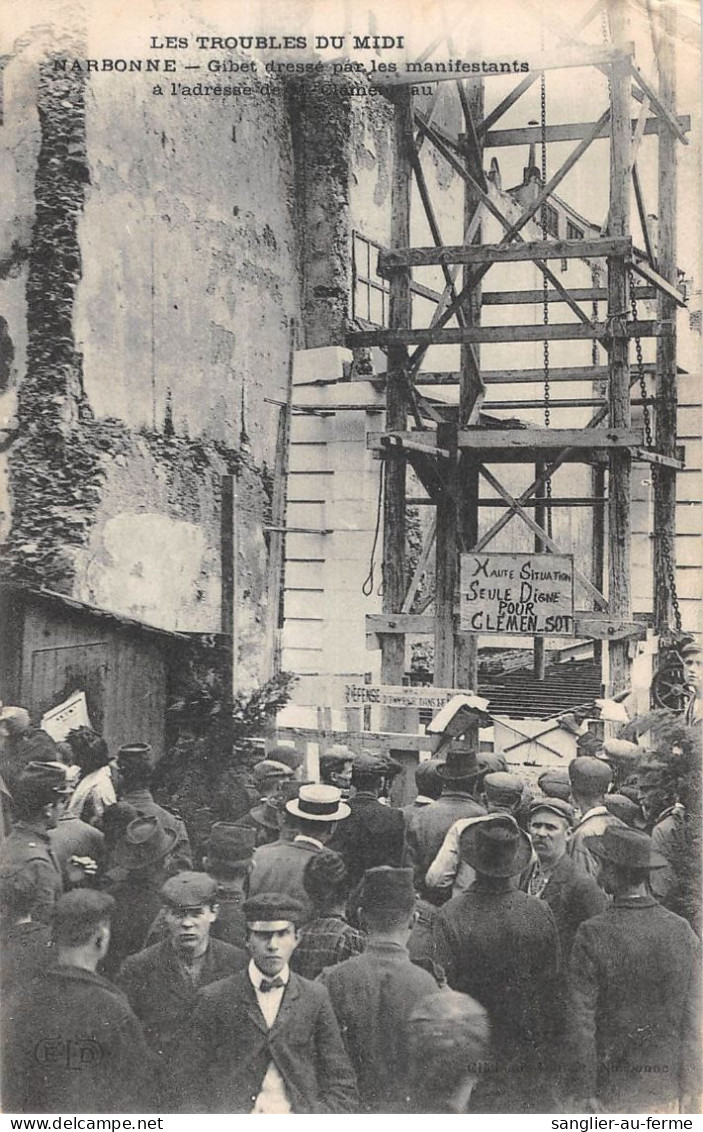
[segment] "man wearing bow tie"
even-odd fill
[[[198,1112],[275,1114],[292,1113],[350,1113],[357,1109],[356,1079],[346,1054],[327,990],[291,972],[288,962],[298,942],[297,926],[304,911],[301,903],[280,893],[263,893],[246,901],[244,908],[248,931],[247,946],[251,957],[248,968],[203,989],[193,1017],[191,1039],[185,1050],[181,1072],[190,1084],[188,1110]]]

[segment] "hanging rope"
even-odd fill
[[[379,473],[377,504],[375,526],[373,542],[369,562],[369,570],[361,588],[364,595],[368,597],[373,593],[375,581],[375,557],[379,538],[381,517],[383,496],[383,486],[385,466],[385,462],[381,461]],[[382,590],[382,581],[379,590],[379,596]]]
[[[543,71],[540,78],[540,114],[541,136],[541,179],[542,189],[547,183],[547,150],[546,127],[546,77]],[[550,355],[549,342],[546,338],[543,343],[544,399],[544,421],[546,429],[550,427],[551,416],[550,397]],[[543,275],[542,287],[543,293],[543,326],[549,326],[548,282],[547,277]],[[546,198],[541,207],[541,223],[544,239],[548,239],[548,204]],[[549,505],[546,509],[546,525],[547,535],[552,536],[552,510]],[[547,499],[551,500],[552,490],[551,477],[545,481],[545,494]],[[542,50],[544,53],[544,28],[542,28]]]

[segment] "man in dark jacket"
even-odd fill
[[[361,1111],[367,1113],[395,1113],[407,1111],[410,1083],[408,1078],[409,1058],[408,1019],[417,1002],[438,989],[435,978],[411,962],[406,946],[410,932],[415,898],[412,870],[380,867],[365,873],[360,903],[362,921],[369,934],[365,952],[323,971],[319,979],[328,989],[350,1059],[357,1075],[361,1100]]]
[[[687,922],[655,902],[647,883],[651,870],[666,866],[645,833],[622,826],[609,829],[588,846],[602,861],[601,882],[615,899],[604,913],[580,925],[573,947],[569,971],[570,999],[568,1016],[577,1108],[571,1111],[599,1110],[609,1112],[700,1112],[699,1064],[700,944]]]
[[[337,829],[331,847],[344,858],[352,886],[358,885],[366,870],[384,865],[399,867],[402,859],[404,840],[404,819],[401,811],[379,801],[388,765],[375,755],[363,752],[353,759],[351,781],[353,792],[349,800],[350,816]]]
[[[485,814],[485,809],[475,801],[472,793],[478,772],[478,767],[475,752],[450,749],[445,762],[437,766],[437,773],[443,781],[443,789],[440,797],[422,810],[411,827],[407,830],[404,859],[406,865],[413,868],[416,890],[421,894],[425,894],[425,876],[441,847],[447,832],[459,818],[473,818]]]
[[[157,818],[165,830],[174,831],[176,835],[174,849],[170,859],[170,868],[172,872],[192,869],[193,861],[189,838],[184,822],[154,801],[150,788],[156,764],[152,747],[145,743],[135,743],[122,746],[117,753],[117,767],[121,784],[121,799],[134,807],[138,815]]]
[[[476,882],[463,894],[453,898],[437,912],[432,925],[433,959],[444,968],[450,987],[476,999],[488,1012],[492,1028],[491,1069],[480,1079],[472,1099],[472,1112],[519,1112],[544,1111],[543,1082],[549,1032],[550,995],[559,969],[559,940],[554,918],[547,904],[516,890],[517,879],[530,862],[532,851],[529,839],[510,815],[495,815],[467,827],[462,835],[461,853],[476,872]]]
[[[522,878],[521,888],[529,894],[544,900],[553,912],[559,934],[563,962],[567,964],[577,929],[582,922],[604,911],[608,903],[607,896],[592,877],[581,871],[567,853],[568,839],[575,820],[573,808],[562,799],[545,797],[535,800],[530,807],[529,831],[538,861],[537,866]]]
[[[34,892],[31,914],[34,920],[50,922],[55,902],[64,889],[59,865],[52,851],[49,834],[56,824],[70,790],[66,785],[66,777],[61,767],[52,763],[30,762],[19,776],[14,797],[17,819],[10,834],[0,846],[0,877],[8,877],[19,872],[32,877]]]
[[[613,771],[606,762],[591,756],[578,756],[569,763],[569,772],[573,801],[580,814],[580,818],[573,831],[569,843],[568,854],[581,870],[598,879],[599,871],[599,859],[588,847],[594,837],[602,836],[607,828],[614,825],[620,826],[625,824],[605,807],[604,797],[613,780]]]
[[[135,1013],[142,1022],[146,1039],[159,1060],[163,1085],[162,1106],[169,1111],[178,1111],[178,1081],[168,1073],[174,1051],[184,1040],[200,989],[245,967],[248,960],[245,951],[209,937],[218,913],[216,882],[205,873],[183,872],[169,879],[160,891],[164,907],[163,923],[167,934],[166,939],[126,959],[116,980],[128,997]]]
[[[112,899],[101,892],[77,889],[57,900],[52,934],[57,951],[57,964],[7,1001],[3,1009],[3,1106],[5,1111],[36,1113],[128,1113],[152,1111],[155,1103],[153,1065],[140,1025],[120,990],[95,972],[109,946]]]
[[[218,822],[213,825],[207,843],[207,855],[204,862],[205,871],[217,882],[218,915],[211,929],[212,937],[241,948],[246,946],[246,925],[243,909],[246,883],[256,839],[256,831],[233,823]]]
[[[306,891],[303,878],[306,867],[312,855],[319,852],[332,836],[335,824],[348,818],[349,806],[341,800],[341,792],[337,787],[309,784],[299,787],[298,797],[286,803],[285,811],[298,829],[292,841],[280,839],[272,844],[259,846],[254,853],[248,881],[248,892],[251,897],[266,892],[284,893],[302,903],[309,915],[313,909]]]
[[[180,1075],[189,1090],[188,1111],[215,1113],[349,1113],[355,1111],[357,1102],[356,1084],[326,989],[290,972],[289,961],[297,942],[297,924],[305,912],[300,903],[282,894],[266,893],[248,900],[245,907],[249,933],[248,946],[251,958],[248,968],[202,990],[192,1021],[190,1038],[183,1047]]]

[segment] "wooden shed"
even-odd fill
[[[75,691],[85,691],[90,718],[95,729],[105,737],[112,752],[125,742],[149,741],[159,758],[165,750],[165,718],[169,669],[181,658],[190,637],[160,630],[51,592],[7,585],[0,587],[0,700],[25,706],[37,723],[43,713]]]

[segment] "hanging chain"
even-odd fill
[[[653,449],[653,438],[650,407],[643,361],[642,347],[640,338],[636,337],[635,342],[637,365],[637,374],[643,406],[643,410],[646,444],[648,449]],[[633,322],[637,322],[638,317],[634,275],[631,267],[628,273],[629,279],[630,301]]]
[[[668,591],[673,611],[675,628],[678,634],[682,629],[682,617],[677,592],[676,574],[671,542],[668,535],[662,538],[660,543]]]

